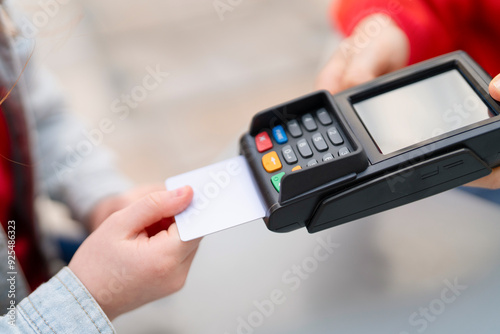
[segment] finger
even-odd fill
[[[184,262],[184,264],[188,265],[190,267],[197,253],[199,246],[199,245],[194,249],[193,249],[189,255],[187,257]]]
[[[164,184],[158,183],[152,183],[154,184],[149,184],[143,185],[134,190],[131,194],[134,197],[131,199],[135,199],[140,198],[149,194],[149,193],[166,190],[166,188]]]
[[[340,86],[342,90],[350,88],[367,82],[374,79],[377,75],[376,67],[377,61],[376,56],[370,52],[365,51],[353,56],[348,66],[345,71],[340,83]]]
[[[342,83],[342,88],[346,89],[364,83],[382,75],[401,68],[407,64],[409,59],[410,47],[408,38],[404,32],[394,23],[393,23],[383,29],[379,35],[372,39],[363,47],[358,47],[357,50],[345,71]]]
[[[185,273],[183,274],[187,276],[187,275],[191,267],[193,261],[197,253],[198,247],[197,247],[190,253],[188,255],[184,261],[181,265],[179,269]]]
[[[169,217],[167,218],[163,218],[159,221],[150,226],[145,229],[148,235],[148,237],[151,237],[155,235],[164,230],[168,230],[169,226],[173,223],[174,223],[174,219],[173,217]]]
[[[168,289],[167,292],[170,293],[181,290],[187,282],[188,277],[191,266],[193,261],[196,254],[196,249],[191,252],[183,262],[178,263],[174,268],[170,275],[173,279],[169,280],[169,282],[165,287]],[[171,283],[174,283],[173,287]],[[169,267],[168,263],[166,266]]]
[[[199,246],[198,244],[198,246],[191,250],[185,257],[181,263],[181,267],[188,271],[191,266],[194,259],[197,253]]]
[[[343,53],[340,47],[334,54],[322,71],[319,74],[315,84],[316,89],[324,89],[330,91],[330,93],[335,94],[341,90],[341,80],[348,62],[346,57]],[[341,43],[349,43],[345,41]]]
[[[191,187],[187,186],[171,191],[166,191],[154,192],[133,203],[117,213],[116,219],[120,222],[115,226],[119,226],[121,231],[125,231],[127,236],[135,235],[150,226],[164,218],[175,216],[185,210],[189,205],[193,196],[193,191]]]
[[[170,256],[175,256],[178,260],[180,262],[184,261],[189,254],[198,247],[201,241],[201,238],[188,241],[182,241],[180,238],[176,222],[169,226],[168,230],[162,231],[150,238],[150,244],[154,247],[159,251]]]
[[[500,168],[495,168],[492,173],[487,176],[467,184],[466,185],[466,186],[471,187],[483,188],[488,189],[500,189]]]
[[[184,255],[183,258],[184,258],[195,249],[198,247],[202,239],[200,238],[188,241],[181,241],[179,233],[177,223],[173,223],[169,228],[166,232],[167,232],[167,238],[171,241],[170,243],[175,249],[180,254]]]
[[[352,59],[345,70],[341,83],[341,88],[346,89],[365,83],[399,68],[403,67],[404,63],[404,55],[398,57],[403,59],[399,62],[394,61],[395,56],[388,50],[390,49],[383,40],[373,40],[366,49],[352,57]]]
[[[499,74],[492,80],[490,84],[489,89],[490,94],[495,100],[500,101],[500,74]]]

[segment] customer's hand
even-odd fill
[[[148,184],[135,187],[127,192],[108,197],[103,199],[96,204],[92,210],[88,218],[88,227],[91,232],[95,230],[99,225],[113,213],[122,209],[139,199],[153,192],[165,190],[165,186],[162,184]]]
[[[373,79],[379,76],[404,67],[408,63],[410,47],[408,39],[406,35],[391,18],[383,14],[374,14],[361,21],[355,29],[352,35],[343,41],[329,62],[319,75],[316,84],[316,88],[325,89],[334,94],[340,91]]]
[[[188,242],[182,242],[179,237],[177,227],[172,217],[186,209],[194,196],[191,187],[184,187],[177,190],[154,192],[113,214],[101,224],[97,230],[88,237],[77,251],[70,263],[69,267],[82,282],[100,305],[110,319],[152,301],[176,292],[183,286],[200,241],[200,239]],[[155,235],[148,233],[147,228],[159,223],[168,223],[170,220],[170,225]]]
[[[500,189],[500,168],[495,168],[491,174],[485,177],[468,184],[467,186],[484,188],[491,189]],[[490,84],[489,89],[490,94],[495,100],[500,101],[500,75],[499,75],[493,79]],[[500,150],[500,143],[498,143],[499,148]]]

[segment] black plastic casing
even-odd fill
[[[265,221],[269,230],[277,232],[286,232],[305,227],[311,233],[319,231],[431,196],[467,183],[489,174],[493,168],[500,165],[500,105],[488,94],[488,86],[492,78],[464,52],[459,51],[411,66],[332,96],[326,91],[316,92],[258,113],[253,119],[249,132],[242,136],[240,144],[241,153],[246,157],[258,185],[267,208]],[[491,118],[387,155],[380,152],[353,108],[355,103],[434,76],[453,69],[458,70],[493,113]],[[255,136],[264,130],[270,134],[273,127],[319,109],[324,107],[333,115],[335,124],[345,139],[351,153],[347,155],[316,166],[293,172],[284,163],[284,170],[271,174],[264,170],[261,160],[264,154],[257,151],[255,144]],[[270,179],[272,175],[282,171],[286,173],[281,182],[281,189],[279,193],[273,188]]]

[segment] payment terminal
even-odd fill
[[[455,52],[395,72],[332,96],[326,91],[316,92],[258,113],[252,120],[249,132],[243,135],[240,142],[240,149],[248,163],[265,203],[266,213],[264,220],[271,231],[286,232],[305,227],[311,233],[319,231],[434,195],[488,175],[493,168],[500,165],[500,105],[487,93],[491,77],[464,52]]]

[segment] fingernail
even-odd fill
[[[493,82],[493,85],[495,88],[500,90],[500,78],[496,80]]]
[[[186,192],[186,188],[184,185],[184,187],[176,189],[175,191],[175,195],[176,197],[180,197],[184,195]]]

